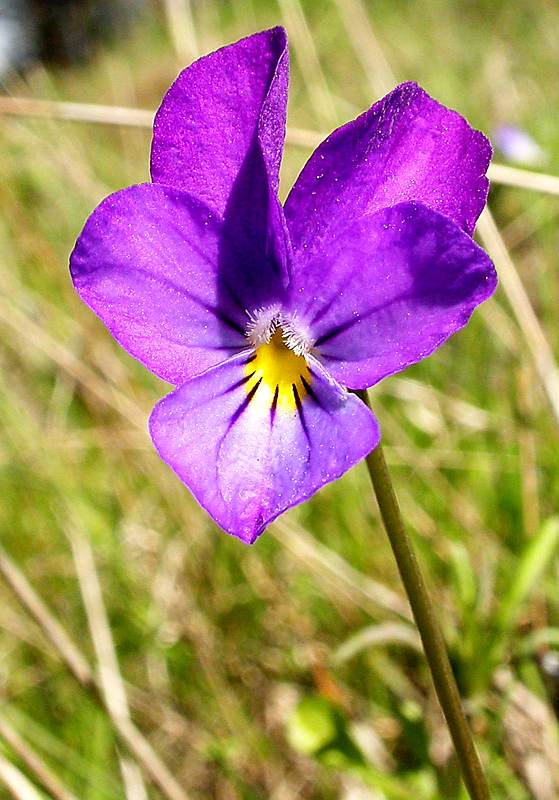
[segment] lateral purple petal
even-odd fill
[[[377,422],[365,405],[326,375],[319,364],[311,364],[310,391],[290,408],[269,399],[274,394],[264,383],[249,389],[247,354],[233,358],[190,381],[158,403],[150,419],[151,436],[162,459],[169,464],[222,529],[248,543],[252,543],[272,520],[288,508],[305,500],[325,484],[336,479],[367,454],[379,441]]]
[[[487,198],[488,184],[485,174],[491,155],[491,146],[485,136],[472,128],[460,115],[440,104],[413,82],[400,85],[358,118],[334,131],[315,151],[304,168],[286,202],[285,211],[294,250],[317,252],[355,218],[401,202],[415,200],[447,216],[467,232],[471,234]]]
[[[71,256],[71,271],[75,286],[83,301],[99,316],[122,346],[156,375],[176,385],[222,361],[247,344],[244,334],[248,321],[246,310],[278,301],[283,292],[273,262],[249,251],[245,241],[239,248],[234,230],[228,229],[205,204],[183,192],[159,185],[145,184],[128,188],[105,199],[89,218]]]
[[[490,259],[474,241],[447,218],[419,204],[404,203],[363,217],[350,226],[322,253],[302,265],[295,262],[288,308],[297,315],[301,325],[307,330],[323,363],[334,378],[352,389],[366,388],[427,356],[467,323],[476,306],[488,298],[496,288],[497,277]]]
[[[151,180],[187,191],[202,199],[219,214],[223,215],[242,169],[251,172],[263,158],[272,191],[277,192],[285,131],[288,82],[288,57],[286,33],[283,28],[274,28],[248,37],[199,59],[181,73],[167,93],[155,118],[151,158]]]

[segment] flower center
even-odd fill
[[[254,355],[245,367],[247,393],[259,401],[269,406],[274,414],[277,408],[292,411],[297,410],[308,391],[311,381],[311,374],[304,356],[297,353],[287,345],[284,331],[278,325],[273,332],[269,339],[256,348]]]

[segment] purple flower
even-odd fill
[[[515,125],[503,123],[496,128],[493,134],[493,139],[496,147],[508,161],[514,162],[526,166],[540,166],[546,162],[546,153],[528,132]]]
[[[286,118],[288,59],[286,32],[279,28],[256,34],[201,59],[180,74],[164,99],[155,120],[151,160],[152,183],[130,187],[105,199],[89,218],[71,256],[71,270],[76,289],[127,351],[160,377],[178,387],[154,407],[149,428],[157,450],[222,528],[251,544],[274,518],[343,474],[379,443],[379,429],[373,414],[349,389],[364,389],[430,354],[468,321],[475,307],[493,293],[497,280],[489,258],[470,238],[489,191],[485,172],[492,152],[487,139],[413,83],[402,84],[361,116],[332,133],[312,155],[282,208],[277,196]]]

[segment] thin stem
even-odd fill
[[[411,541],[405,529],[397,500],[380,443],[369,455],[366,461],[385,527],[422,641],[425,654],[432,676],[436,692],[447,722],[466,787],[473,800],[489,800],[490,796],[488,786],[461,703],[460,697],[442,636]],[[361,399],[369,405],[366,392],[358,392]]]

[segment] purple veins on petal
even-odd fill
[[[247,308],[263,305],[282,296],[283,290],[272,262],[240,245],[234,233],[202,203],[184,192],[164,186],[144,184],[120,191],[103,201],[90,217],[72,252],[70,267],[76,289],[84,301],[94,310],[125,349],[158,376],[176,385],[214,365],[246,345]],[[231,297],[228,286],[234,283],[237,294],[243,301]]]
[[[241,315],[219,290],[218,271],[223,226],[205,206],[184,193],[167,187],[146,184],[132,187],[107,197],[89,218],[71,256],[70,267],[76,289],[85,303],[94,310],[125,349],[161,378],[177,384],[221,361],[246,343]]]
[[[304,387],[306,393],[312,401],[316,404],[320,406],[320,401],[313,389],[310,383],[306,380],[304,376],[302,376],[301,381]],[[310,371],[312,375],[312,368]]]
[[[251,372],[243,376],[235,383],[231,386],[226,389],[224,393],[228,393],[234,391],[240,387],[243,386],[253,378],[256,372]]]
[[[496,275],[491,261],[478,245],[447,218],[419,204],[404,203],[355,220],[330,246],[328,251],[294,269],[288,304],[291,311],[308,320],[313,342],[321,360],[335,378],[353,389],[365,388],[425,357],[466,324],[476,306],[490,296],[496,287]]]
[[[248,407],[256,394],[257,391],[262,383],[262,378],[258,378],[255,384],[250,388],[238,407],[231,417],[229,427],[230,428],[234,425]]]
[[[305,417],[303,406],[297,387],[294,382],[292,385],[292,391],[295,404],[300,423],[309,444],[311,443],[311,439],[310,434]]]
[[[348,393],[318,368],[312,380],[315,392],[321,396],[321,405],[298,398],[304,413],[305,431],[294,399],[294,409],[279,403],[277,391],[260,395],[265,382],[261,377],[258,391],[248,403],[247,384],[229,392],[223,390],[238,383],[246,367],[241,357],[234,357],[190,381],[162,400],[155,408],[150,421],[150,430],[155,445],[164,461],[170,465],[220,526],[247,543],[253,542],[273,519],[288,508],[308,498],[323,485],[337,478],[369,452],[377,444],[379,436],[377,423],[370,411],[357,397]],[[270,417],[275,400],[275,416]]]
[[[272,426],[277,412],[277,407],[279,395],[279,385],[276,385],[270,408],[270,423]]]

